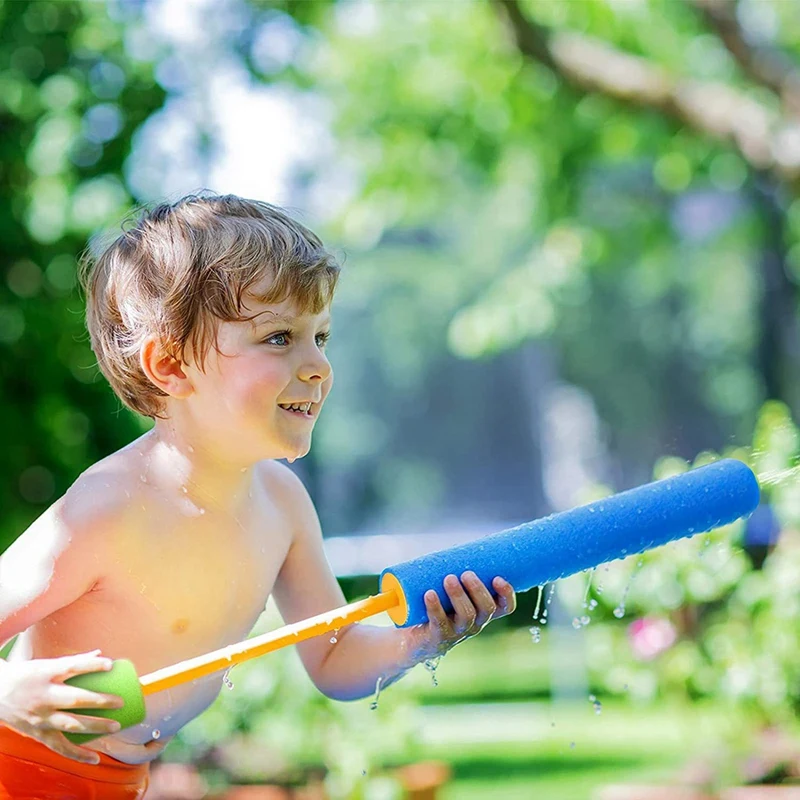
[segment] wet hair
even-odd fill
[[[195,194],[149,209],[139,209],[132,228],[122,224],[123,233],[95,254],[91,243],[79,260],[79,278],[86,297],[86,323],[98,366],[121,401],[132,410],[152,418],[164,416],[166,394],[152,383],[141,368],[139,354],[142,343],[148,335],[156,335],[166,353],[185,361],[189,348],[201,371],[211,346],[219,352],[217,330],[219,321],[245,321],[253,318],[242,313],[245,293],[268,305],[291,300],[300,313],[318,314],[331,303],[341,268],[316,235],[274,205],[233,195],[211,196]],[[266,292],[255,295],[251,288],[265,277],[269,280]]]

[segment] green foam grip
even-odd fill
[[[92,692],[117,695],[123,698],[125,704],[120,708],[99,708],[68,709],[69,713],[113,719],[119,722],[124,729],[143,722],[146,717],[146,707],[138,675],[132,662],[125,659],[114,660],[112,670],[80,674],[63,681],[67,684],[79,687]],[[66,738],[74,743],[81,744],[98,738],[104,734],[86,733],[65,733]]]

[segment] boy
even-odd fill
[[[122,732],[114,721],[69,713],[70,709],[115,707],[120,699],[79,689],[63,683],[70,676],[109,668],[113,659],[128,658],[141,674],[245,639],[272,594],[287,625],[345,604],[345,599],[325,559],[317,516],[303,485],[278,459],[295,460],[309,452],[313,427],[334,379],[325,351],[330,329],[330,304],[340,270],[316,236],[272,205],[231,196],[190,196],[146,213],[94,260],[87,256],[81,276],[87,299],[87,324],[100,368],[121,400],[130,408],[155,420],[153,430],[89,468],[0,558],[0,644],[21,633],[8,662],[0,661],[0,797],[142,798],[147,784],[148,766],[179,729],[211,704],[221,688],[221,673],[147,698],[147,722]],[[444,580],[455,613],[446,616],[435,592],[426,593],[429,622],[403,630],[356,624],[341,631],[334,645],[326,635],[298,644],[299,655],[314,684],[329,697],[347,701],[372,694],[378,678],[387,686],[421,661],[441,654],[515,607],[514,590],[499,577],[492,584],[497,598],[470,572]],[[107,734],[80,747],[67,741],[64,731]]]

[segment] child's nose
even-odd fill
[[[298,373],[298,377],[305,381],[323,381],[330,377],[332,369],[330,363],[324,353],[318,352],[315,357],[306,361],[301,367]]]

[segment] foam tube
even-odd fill
[[[145,718],[144,695],[170,688],[252,658],[386,611],[398,628],[428,621],[423,596],[428,589],[436,589],[448,614],[453,609],[443,588],[444,577],[473,569],[487,586],[497,574],[507,579],[519,593],[605,562],[725,525],[752,513],[759,503],[759,487],[754,474],[745,464],[734,460],[723,460],[679,476],[652,483],[573,510],[554,515],[456,547],[387,568],[380,576],[381,593],[335,610],[158,670],[139,679],[131,661],[116,660],[112,671],[83,674],[64,681],[93,691],[117,694],[126,700],[123,709],[66,709],[74,713],[118,719],[126,728]],[[67,738],[80,743],[96,738],[97,734],[64,733]]]
[[[452,605],[443,587],[443,580],[449,574],[459,575],[471,569],[489,588],[494,577],[503,577],[520,593],[603,563],[647,550],[677,539],[712,530],[750,515],[758,505],[760,493],[756,476],[744,463],[731,459],[724,459],[679,475],[644,485],[578,508],[556,514],[452,548],[386,568],[380,575],[380,591],[396,591],[401,602],[387,612],[399,628],[428,621],[423,596],[427,590],[436,589],[446,613],[453,613]]]

